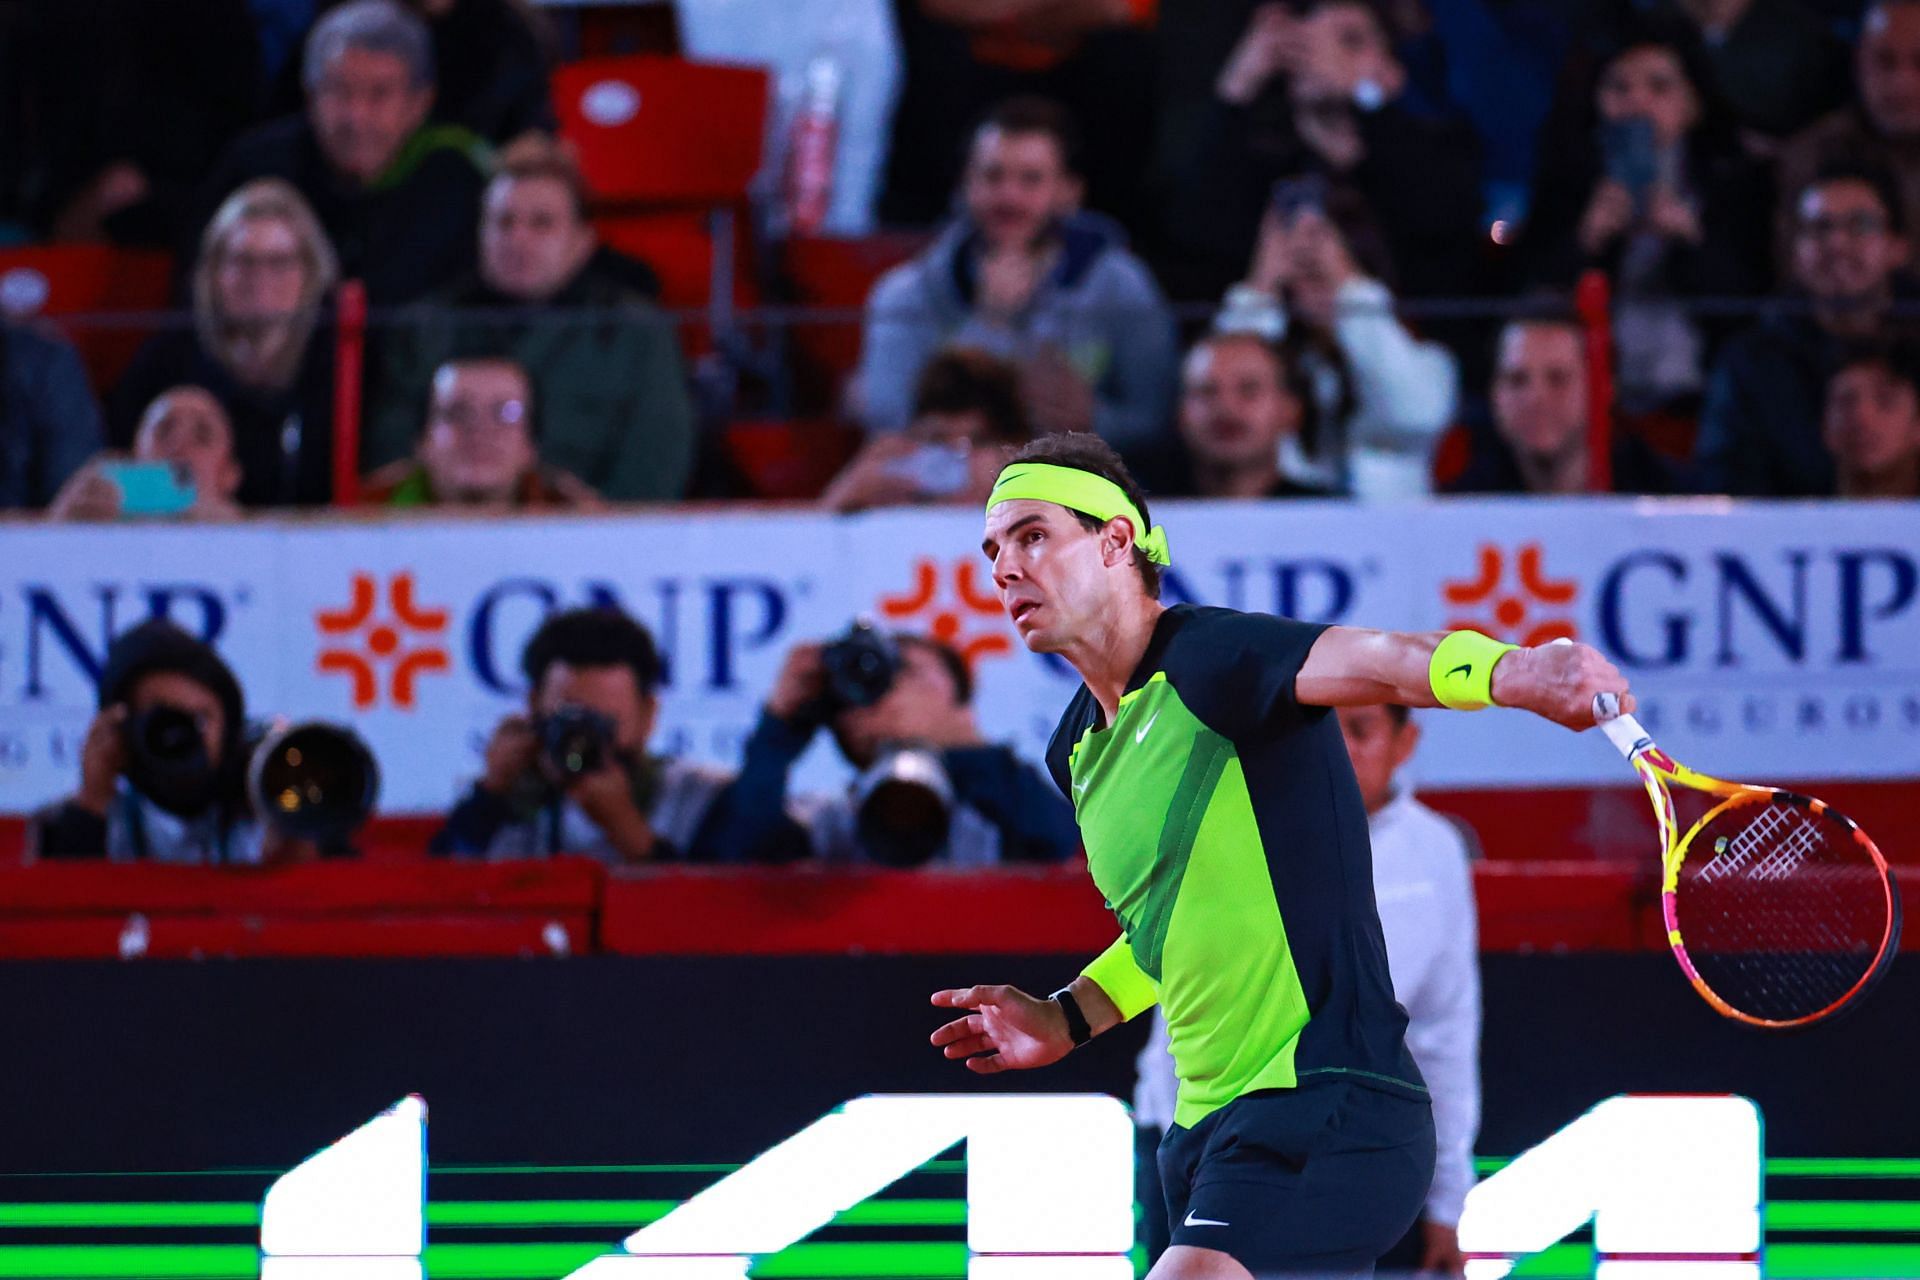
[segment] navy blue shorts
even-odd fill
[[[1221,1250],[1258,1276],[1283,1273],[1370,1274],[1374,1262],[1400,1239],[1420,1213],[1435,1170],[1435,1139],[1430,1102],[1426,1098],[1333,1076],[1318,1078],[1293,1089],[1257,1091],[1238,1098],[1189,1129],[1171,1127],[1157,1153],[1173,1244]]]

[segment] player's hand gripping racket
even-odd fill
[[[1752,1026],[1775,1029],[1802,1027],[1834,1015],[1864,995],[1898,951],[1902,910],[1893,874],[1872,840],[1854,822],[1818,800],[1776,788],[1726,782],[1693,771],[1660,750],[1634,716],[1620,713],[1618,695],[1603,692],[1594,698],[1595,720],[1640,776],[1655,811],[1663,847],[1662,910],[1668,941],[1680,967],[1700,995],[1721,1014]],[[1718,802],[1681,835],[1672,792],[1675,786],[1718,796]]]

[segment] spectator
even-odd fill
[[[802,644],[790,652],[745,750],[741,772],[729,798],[725,846],[755,861],[783,861],[811,854],[825,861],[907,866],[933,861],[965,868],[1017,862],[1057,862],[1072,856],[1079,844],[1072,810],[1043,773],[1018,758],[1010,748],[985,742],[971,709],[972,679],[964,659],[948,645],[913,635],[887,635],[869,630],[852,633],[888,656],[863,668],[888,670],[882,693],[864,706],[848,694],[845,663],[832,658],[833,646]],[[845,793],[788,801],[788,773],[822,725],[829,727],[842,756],[860,775]]]
[[[202,387],[184,385],[166,389],[148,406],[136,433],[132,457],[137,462],[170,464],[192,485],[193,505],[184,515],[195,520],[216,521],[237,519],[241,513],[236,498],[243,473],[235,454],[232,426],[222,405]],[[74,521],[113,521],[125,515],[125,495],[120,485],[101,469],[96,458],[69,480],[49,508],[50,519]]]
[[[238,139],[224,155],[208,186],[211,204],[252,178],[277,177],[292,183],[313,209],[335,248],[344,275],[364,281],[370,301],[380,306],[418,299],[471,266],[475,257],[475,210],[483,183],[484,143],[459,126],[426,124],[436,91],[432,40],[424,21],[397,0],[351,0],[324,15],[307,37],[302,66],[307,111],[260,126]]]
[[[187,383],[207,389],[227,412],[242,477],[238,500],[247,507],[324,504],[332,497],[332,336],[322,321],[326,300],[339,274],[335,256],[310,207],[290,184],[274,178],[245,183],[228,197],[207,227],[192,279],[193,329],[159,333],[144,345],[114,390],[109,405],[113,439],[122,448],[131,442],[140,416],[166,389]]]
[[[1686,402],[1702,390],[1709,335],[1689,316],[1681,298],[1749,295],[1767,284],[1770,191],[1764,172],[1745,155],[1728,114],[1711,92],[1710,70],[1685,32],[1651,23],[1627,35],[1599,65],[1597,79],[1581,96],[1592,105],[1572,137],[1550,135],[1540,160],[1533,208],[1522,248],[1537,282],[1567,288],[1583,270],[1597,267],[1609,273],[1614,284],[1617,395],[1625,412],[1642,413]]]
[[[1019,96],[1039,96],[1061,103],[1071,118],[1090,126],[1083,160],[1092,206],[1134,227],[1139,219],[1140,147],[1153,129],[1153,105],[1144,87],[1152,81],[1157,0],[905,0],[889,5],[897,24],[904,70],[886,158],[880,221],[895,225],[931,226],[951,213],[951,192],[965,165],[969,137],[994,104]]]
[[[536,405],[525,369],[508,359],[450,360],[435,374],[425,426],[419,435],[414,458],[399,461],[369,477],[364,500],[371,504],[393,507],[450,506],[486,510],[595,509],[603,505],[590,487],[567,473],[542,466],[535,427]]]
[[[914,380],[937,351],[950,344],[974,347],[1020,362],[1029,419],[1041,431],[1093,430],[1120,449],[1150,444],[1165,426],[1176,370],[1177,351],[1171,316],[1148,271],[1122,246],[1117,230],[1078,211],[1081,190],[1071,129],[1059,109],[1046,102],[1021,98],[1004,104],[978,129],[961,191],[966,211],[927,252],[883,276],[869,298],[859,382],[861,416],[873,432],[899,431],[908,424]]]
[[[1494,431],[1477,433],[1466,469],[1450,487],[1455,492],[1490,493],[1581,494],[1597,491],[1590,473],[1589,407],[1584,329],[1571,317],[1515,319],[1501,329],[1491,395]],[[1610,491],[1622,493],[1668,493],[1675,487],[1667,467],[1639,437],[1616,428],[1612,437]]]
[[[1312,392],[1315,429],[1310,440],[1304,434],[1281,442],[1281,470],[1291,481],[1312,488],[1376,501],[1422,496],[1431,490],[1430,459],[1434,442],[1452,421],[1458,389],[1458,364],[1444,346],[1415,338],[1393,314],[1394,298],[1383,278],[1391,267],[1362,200],[1349,191],[1310,180],[1294,190],[1287,209],[1268,211],[1247,279],[1231,289],[1213,327],[1219,332],[1251,332],[1279,345],[1288,367]]]
[[[643,626],[613,607],[593,607],[555,613],[544,622],[523,650],[521,665],[529,683],[527,711],[501,720],[486,748],[484,774],[456,806],[431,844],[436,854],[497,860],[579,852],[616,865],[674,859],[711,860],[715,853],[702,828],[727,780],[710,768],[646,752],[657,721],[663,665],[651,637]]]
[[[1837,370],[1827,387],[1823,426],[1825,443],[1835,459],[1838,495],[1848,498],[1920,498],[1920,370],[1910,349],[1882,350],[1853,355]]]
[[[1420,735],[1405,706],[1344,707],[1337,713],[1368,816],[1376,895],[1395,996],[1408,1015],[1407,1043],[1432,1096],[1437,1152],[1434,1179],[1420,1220],[1379,1265],[1389,1274],[1464,1274],[1457,1227],[1474,1174],[1471,1154],[1480,1119],[1479,1058],[1481,1008],[1477,953],[1477,922],[1470,870],[1471,850],[1454,824],[1393,785],[1395,775],[1412,756]],[[1163,1129],[1171,1123],[1176,1082],[1163,1018],[1156,1012],[1148,1043],[1139,1056],[1135,1114],[1140,1125]]]
[[[1698,483],[1707,491],[1754,496],[1818,496],[1835,492],[1835,466],[1820,437],[1823,389],[1846,351],[1862,342],[1891,338],[1889,311],[1905,289],[1898,274],[1910,262],[1910,247],[1897,187],[1885,170],[1839,163],[1817,174],[1795,197],[1794,274],[1807,306],[1769,316],[1727,343],[1713,374],[1703,410],[1697,450]]]
[[[0,319],[0,509],[37,509],[47,504],[62,486],[104,443],[100,412],[78,354],[71,345],[50,330]]]
[[[1206,498],[1249,498],[1327,496],[1325,492],[1298,483],[1281,474],[1278,459],[1284,442],[1304,439],[1303,452],[1312,454],[1317,431],[1316,410],[1311,391],[1289,366],[1286,357],[1255,333],[1228,333],[1202,338],[1189,352],[1184,367],[1179,429],[1183,441],[1188,482],[1179,492]]]
[[[552,31],[534,6],[525,0],[405,0],[428,24],[437,74],[430,120],[460,127],[498,146],[531,131],[551,132],[555,127],[547,75],[553,58]],[[273,114],[290,114],[300,110],[303,88],[291,66],[275,78],[268,105]],[[322,11],[337,7],[341,0],[321,0]]]
[[[1776,186],[1781,193],[1799,193],[1825,168],[1836,162],[1882,168],[1893,174],[1899,196],[1899,219],[1903,226],[1920,225],[1920,4],[1913,0],[1875,0],[1866,10],[1854,54],[1853,71],[1858,101],[1837,110],[1791,138],[1780,153]],[[1792,271],[1798,209],[1788,204],[1781,208],[1777,236],[1783,273]]]
[[[514,359],[531,374],[540,410],[542,456],[614,501],[665,501],[684,496],[691,476],[696,443],[694,415],[675,334],[664,316],[628,287],[626,273],[597,251],[578,172],[551,143],[529,141],[510,150],[485,192],[481,221],[479,272],[435,297],[434,308],[398,329],[382,349],[382,371],[364,454],[378,465],[410,450],[433,373],[449,358],[500,356]],[[461,314],[466,307],[490,311],[491,315]]]
[[[951,348],[935,356],[922,370],[915,386],[913,420],[904,433],[871,439],[827,488],[820,501],[825,509],[845,513],[883,506],[933,502],[983,505],[1011,447],[1024,443],[1032,436],[1021,400],[1017,367],[982,352]]]
[[[120,635],[108,650],[98,682],[99,712],[89,726],[81,751],[79,788],[71,797],[32,816],[27,842],[32,855],[45,859],[85,858],[211,865],[260,863],[274,851],[267,830],[246,811],[241,773],[245,715],[243,691],[231,670],[211,647],[164,620],[154,618]],[[187,716],[195,733],[186,737],[169,713]]]
[[[1719,96],[1728,103],[1742,127],[1770,140],[1786,137],[1844,102],[1850,89],[1848,52],[1829,24],[1799,0],[1677,0],[1676,7],[1696,27]]]
[[[1404,270],[1409,293],[1459,295],[1476,286],[1475,249],[1480,241],[1480,163],[1477,145],[1465,125],[1419,116],[1401,100],[1407,80],[1378,14],[1368,0],[1311,0],[1301,13],[1278,1],[1259,5],[1216,79],[1210,111],[1196,125],[1187,165],[1172,172],[1169,237],[1174,252],[1195,265],[1197,278],[1210,291],[1229,279],[1253,249],[1277,180],[1312,174],[1359,190],[1378,217],[1392,257]]]

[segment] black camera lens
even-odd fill
[[[866,621],[858,621],[847,632],[831,641],[821,651],[829,699],[835,708],[871,706],[881,700],[891,688],[901,664],[897,645],[891,636]]]
[[[156,761],[177,762],[191,759],[205,748],[199,728],[192,716],[183,710],[167,705],[157,705],[131,720],[131,737],[137,753]]]
[[[615,726],[610,718],[589,708],[565,705],[541,721],[542,751],[554,772],[564,781],[572,781],[600,769],[612,747],[615,735]]]
[[[358,736],[348,729],[323,723],[305,723],[271,733],[256,748],[250,762],[249,777],[252,800],[260,817],[294,836],[328,846],[343,843],[374,810],[380,778],[374,757]]]
[[[126,777],[132,788],[164,810],[183,818],[201,814],[214,799],[217,787],[217,771],[195,718],[185,710],[167,704],[156,704],[130,716],[123,729],[127,760]]]

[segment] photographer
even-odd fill
[[[984,866],[1002,862],[1056,862],[1072,857],[1080,845],[1071,809],[1039,770],[1021,761],[1010,748],[984,741],[970,707],[972,679],[962,658],[945,644],[914,635],[893,635],[859,624],[834,642],[798,645],[789,655],[744,754],[741,773],[729,795],[725,847],[754,861],[784,861],[812,854],[826,860],[912,866],[936,860],[954,866]],[[842,754],[861,774],[844,794],[800,798],[787,810],[787,775],[819,727],[829,727]]]
[[[213,649],[166,620],[152,619],[120,635],[108,650],[98,685],[99,708],[81,748],[81,783],[75,795],[32,816],[27,843],[33,855],[47,860],[81,858],[205,865],[256,864],[293,851],[291,845],[272,836],[249,814],[243,797],[244,699],[237,679]]]
[[[701,832],[727,778],[706,767],[645,753],[657,719],[661,661],[647,630],[616,608],[578,608],[549,616],[527,644],[520,663],[529,683],[529,711],[504,718],[488,743],[484,776],[452,812],[430,846],[434,854],[501,859],[584,853],[614,864],[677,858],[709,860]]]

